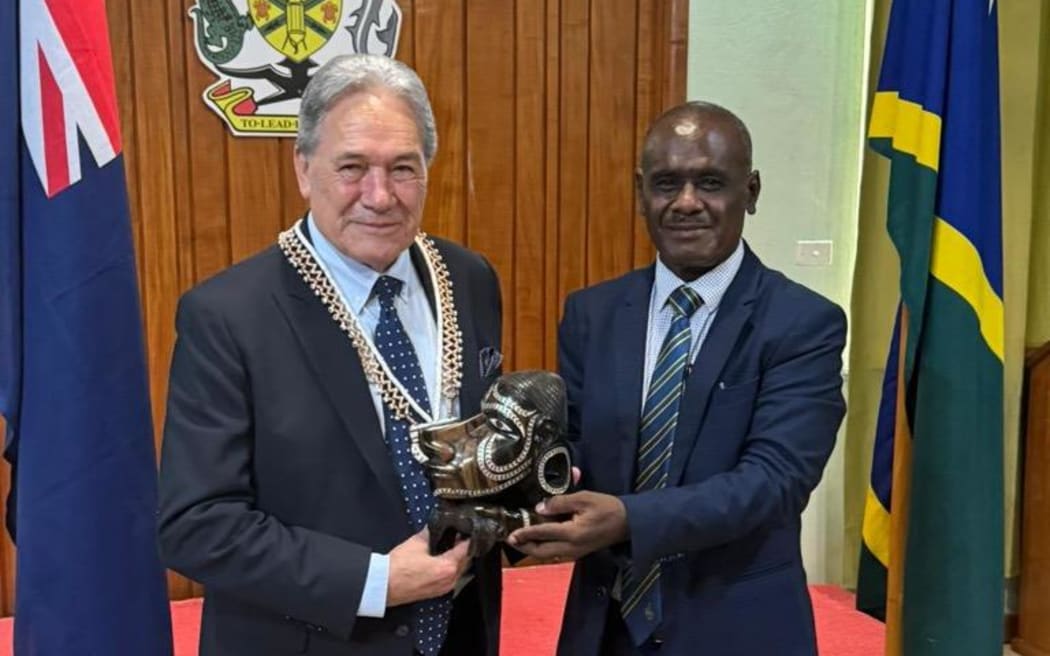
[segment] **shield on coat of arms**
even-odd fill
[[[402,14],[395,0],[198,0],[186,12],[194,25],[196,50],[201,62],[218,77],[201,93],[205,103],[226,122],[233,134],[241,136],[295,136],[298,128],[297,114],[302,94],[314,71],[332,58],[343,54],[360,53],[394,56],[399,38]]]
[[[250,16],[256,28],[270,46],[294,62],[303,62],[326,44],[336,31],[342,12],[342,0],[249,0]]]

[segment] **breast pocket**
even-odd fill
[[[712,411],[718,407],[748,403],[753,405],[760,381],[760,376],[747,381],[738,383],[728,383],[724,381],[720,381],[713,392],[711,404]]]
[[[715,429],[723,440],[741,437],[745,434],[750,425],[760,380],[757,376],[756,378],[745,382],[732,384],[718,383],[713,391],[704,424],[704,430]]]

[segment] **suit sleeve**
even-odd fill
[[[256,507],[252,470],[253,448],[253,411],[249,377],[234,338],[216,305],[202,302],[191,294],[181,300],[176,321],[178,336],[172,361],[159,483],[158,543],[166,565],[194,580],[289,619],[316,625],[348,639],[360,604],[372,550],[320,532],[289,525]]]
[[[735,468],[691,485],[622,496],[628,516],[631,555],[636,562],[649,563],[671,554],[703,550],[735,541],[760,528],[799,516],[818,482],[833,447],[845,407],[841,391],[841,354],[845,343],[846,321],[840,308],[826,303],[819,312],[799,313],[762,372],[749,434]]]

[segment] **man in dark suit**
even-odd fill
[[[744,124],[728,110],[708,103],[687,103],[662,114],[649,129],[636,179],[641,209],[659,256],[656,264],[570,295],[559,333],[559,362],[570,396],[570,420],[585,491],[547,500],[542,513],[571,515],[565,522],[529,526],[511,536],[523,551],[540,558],[577,559],[561,633],[559,653],[565,656],[653,654],[727,656],[816,654],[815,632],[800,551],[800,516],[829,456],[844,412],[840,372],[847,324],[839,307],[763,265],[741,240],[744,215],[754,213],[760,189],[760,174],[752,169],[750,136]]]
[[[499,654],[500,566],[498,553],[471,563],[465,541],[437,557],[429,554],[424,522],[435,502],[421,468],[410,454],[410,425],[478,411],[481,395],[500,373],[501,298],[496,274],[479,254],[419,233],[429,165],[436,150],[434,119],[425,90],[412,69],[385,57],[356,55],[336,58],[317,70],[304,95],[294,162],[299,186],[311,210],[272,247],[198,285],[179,304],[160,476],[159,539],[167,565],[206,586],[200,645],[201,656],[258,656],[267,654],[374,655]]]

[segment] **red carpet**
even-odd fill
[[[505,570],[504,616],[503,635],[503,655],[508,656],[545,656],[553,654],[568,581],[572,565],[556,565]],[[854,610],[852,595],[834,586],[812,586],[810,590],[813,601],[821,656],[882,656],[884,647],[883,624]],[[196,656],[197,638],[199,627],[200,599],[172,602],[172,615],[175,638],[175,656]],[[0,621],[0,656],[9,656],[11,652],[12,623],[8,617]]]

